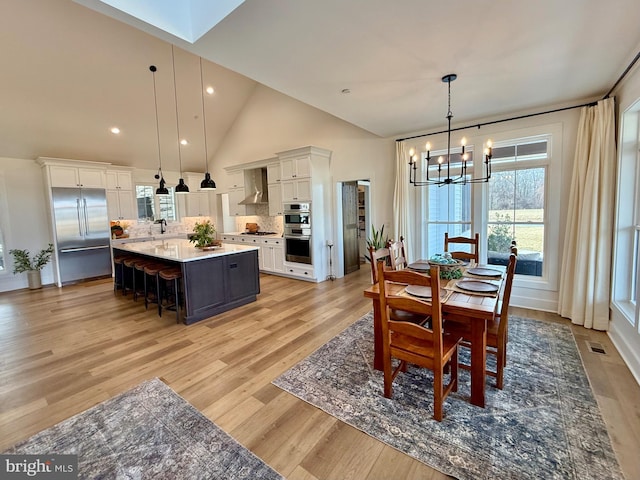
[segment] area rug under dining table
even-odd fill
[[[460,479],[623,479],[606,429],[583,367],[571,330],[568,326],[515,317],[510,318],[508,357],[503,390],[487,385],[486,409],[469,404],[470,378],[467,371],[460,371],[458,392],[453,392],[447,399],[444,406],[445,418],[441,423],[433,420],[433,378],[430,371],[410,366],[408,372],[399,374],[395,381],[393,399],[383,397],[383,374],[373,369],[373,315],[371,311],[312,354],[273,381],[275,385],[383,442],[444,473]]]
[[[78,456],[78,478],[87,479],[234,479],[283,479],[279,474],[217,426],[160,380],[155,378],[66,420],[23,441],[2,453],[12,455],[32,455],[53,454]]]

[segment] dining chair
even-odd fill
[[[378,276],[377,263],[380,262],[386,263],[386,262],[389,257],[389,249],[385,247],[376,250],[373,246],[368,246],[369,256],[371,264],[372,274],[372,284],[378,283]]]
[[[404,237],[400,235],[400,240],[398,241],[389,240],[387,243],[387,247],[389,251],[390,265],[392,270],[397,270],[407,268],[408,263],[406,255],[404,241]]]
[[[478,248],[479,244],[479,235],[477,232],[473,238],[458,236],[460,237],[449,237],[448,232],[445,232],[444,241],[444,252],[449,252],[452,258],[467,261],[474,260],[477,264],[479,261],[479,252]],[[469,245],[471,252],[458,250],[454,251],[450,251],[450,244],[454,244]]]
[[[486,374],[496,378],[496,387],[503,390],[504,378],[504,369],[506,365],[508,337],[508,325],[509,321],[508,310],[517,260],[517,256],[513,252],[510,256],[503,288],[501,301],[499,300],[496,313],[493,318],[487,320],[487,331],[486,340],[487,348],[486,353],[496,356],[496,371],[486,370]],[[463,323],[456,322],[455,316],[446,316],[444,320],[444,327],[446,331],[463,337],[460,347],[471,348],[471,339],[470,327],[467,322]],[[460,368],[465,369],[470,369],[469,365],[460,363]]]
[[[390,255],[389,248],[381,248],[376,250],[373,246],[368,246],[369,254],[369,258],[371,259],[372,277],[372,284],[378,283],[378,264],[382,264],[383,269]],[[417,315],[413,313],[395,309],[392,309],[390,313],[391,316],[394,320],[414,323],[420,325],[424,325],[428,323],[430,319],[428,316],[421,315]]]
[[[382,263],[378,263],[379,292],[384,378],[384,396],[391,399],[393,392],[392,383],[400,371],[407,372],[407,363],[432,370],[434,375],[434,418],[438,421],[442,421],[444,399],[453,391],[457,391],[458,371],[458,347],[461,337],[444,332],[442,326],[442,309],[440,297],[440,287],[439,268],[435,266],[431,267],[429,276],[408,270],[387,270]],[[430,288],[431,296],[430,302],[402,293],[395,295],[390,293],[388,286],[391,282],[407,285]],[[431,317],[431,328],[392,319],[389,312],[392,308]],[[444,385],[445,367],[449,372],[449,383]],[[392,359],[399,360],[397,366],[393,370]]]

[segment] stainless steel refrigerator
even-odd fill
[[[106,193],[104,189],[65,188],[52,188],[52,192],[55,235],[57,239],[57,258],[60,276],[59,281],[62,284],[95,277],[111,275],[110,230],[107,209]]]

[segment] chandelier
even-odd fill
[[[461,140],[461,152],[457,153],[451,151],[451,120],[453,116],[451,109],[451,83],[457,78],[457,74],[448,74],[442,77],[442,82],[448,83],[448,111],[446,117],[448,121],[447,136],[447,150],[446,157],[440,156],[436,159],[431,159],[431,144],[426,142],[425,173],[424,179],[419,171],[419,156],[412,147],[409,152],[409,182],[415,186],[461,184],[487,182],[491,176],[492,143],[488,139],[484,152],[483,175],[479,177],[468,176],[468,168],[469,154],[465,150],[466,140],[463,136]],[[452,176],[452,170],[460,173],[456,176]],[[434,176],[437,169],[437,178]]]

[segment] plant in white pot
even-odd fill
[[[27,272],[29,288],[32,289],[38,289],[42,287],[41,278],[41,270],[50,260],[53,253],[53,244],[49,243],[48,248],[42,250],[31,259],[29,250],[15,249],[10,250],[9,253],[13,255],[14,259],[14,274]]]

